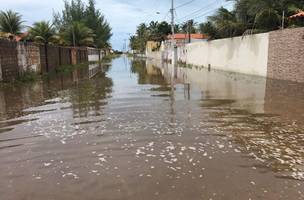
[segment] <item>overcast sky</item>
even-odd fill
[[[113,35],[111,42],[114,49],[122,49],[123,47],[124,39],[128,39],[130,34],[134,34],[136,27],[139,23],[145,22],[147,23],[153,20],[163,20],[170,21],[170,16],[168,12],[170,8],[170,4],[171,0],[96,0],[97,6],[102,12],[111,25],[113,31]],[[26,25],[31,25],[33,22],[43,20],[52,20],[52,15],[53,11],[61,11],[63,7],[63,0],[0,0],[0,10],[6,10],[11,9],[20,13],[26,22]],[[223,0],[175,0],[177,6],[185,4],[189,2],[188,4],[176,9],[176,18],[179,23],[194,18],[196,21],[201,22],[205,20],[205,15],[210,15],[214,10],[222,5],[226,7],[231,7],[231,4],[227,5],[227,1]],[[158,11],[161,14],[157,14]]]

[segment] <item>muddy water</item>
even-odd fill
[[[205,69],[175,67],[147,60],[134,60],[123,57],[113,60],[110,66],[90,67],[76,71],[70,74],[58,75],[43,81],[28,85],[2,87],[0,93],[0,199],[7,200],[85,200],[105,200],[118,199],[143,200],[226,199],[235,200],[240,199],[304,199],[304,85],[216,71],[209,71]]]

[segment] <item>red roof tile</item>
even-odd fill
[[[291,18],[304,17],[304,11],[300,11],[300,12],[292,16],[289,17]]]
[[[189,35],[185,33],[186,34],[182,33],[183,34],[177,33],[179,34],[174,34],[174,39],[179,40],[183,40],[188,38],[189,36]],[[208,39],[208,36],[204,34],[191,34],[191,39]],[[172,37],[172,35],[168,35],[168,37],[166,38],[171,39]]]

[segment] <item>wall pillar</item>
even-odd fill
[[[1,54],[0,57],[0,81],[3,81],[2,75],[2,71],[1,60]]]
[[[75,48],[71,48],[71,64],[73,65],[77,64],[77,49]]]

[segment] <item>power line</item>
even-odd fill
[[[208,8],[209,7],[215,5],[213,4],[218,4],[219,2],[219,0],[216,0],[211,3],[193,12],[182,17],[177,20],[178,21],[183,20],[181,19],[188,18],[190,16],[196,15],[200,13],[202,11]]]
[[[180,5],[175,8],[176,9],[183,7],[194,2],[196,0],[193,0],[189,1]]]
[[[201,17],[205,16],[211,12],[216,11],[214,10],[218,10],[218,8],[211,10],[206,13],[205,13],[194,18],[193,19],[201,18]],[[233,3],[235,2],[227,2],[227,3],[222,5],[223,7]]]
[[[203,17],[215,11],[216,10],[218,10],[218,8],[214,8],[216,9],[213,9],[203,13],[203,14],[197,16],[193,18],[190,18],[193,20]],[[227,2],[227,3],[222,5],[223,7],[228,5],[234,2]],[[187,21],[189,20],[185,20],[185,21],[178,23],[181,24],[182,24],[186,22]]]

